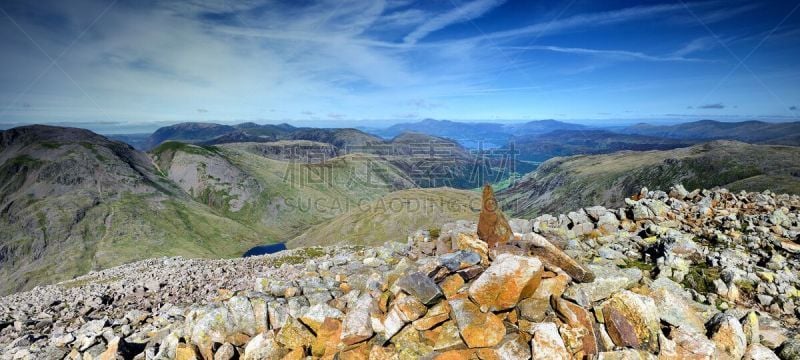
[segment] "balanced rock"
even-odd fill
[[[507,243],[513,236],[513,232],[505,216],[500,209],[499,204],[494,196],[492,187],[488,184],[484,186],[482,196],[482,205],[479,218],[477,233],[479,238],[487,243],[491,247],[501,244]]]

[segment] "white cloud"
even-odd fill
[[[590,57],[594,68],[616,61],[699,61],[692,57],[714,44],[699,38],[668,55],[653,55],[651,50],[602,50],[562,45],[518,47],[488,46],[486,40],[510,45],[544,31],[548,35],[621,23],[657,19],[686,10],[678,4],[655,5],[576,15],[475,37],[425,41],[432,32],[485,15],[503,3],[499,0],[472,0],[436,16],[429,8],[416,6],[408,0],[365,1],[355,0],[324,0],[312,2],[290,2],[273,0],[223,1],[169,0],[146,3],[120,1],[57,62],[77,82],[77,87],[54,66],[20,98],[16,97],[50,62],[8,22],[0,21],[0,49],[3,53],[0,76],[0,121],[38,120],[160,122],[191,120],[210,115],[217,121],[304,117],[303,111],[313,112],[320,118],[377,118],[412,113],[420,118],[452,115],[475,116],[496,111],[483,102],[496,98],[496,107],[510,111],[529,105],[516,103],[513,97],[526,93],[544,94],[584,88],[583,76],[572,76],[573,84],[560,83],[564,64],[539,62],[535,57],[510,60],[498,51],[544,51],[568,53]],[[31,3],[30,18],[26,12],[14,13],[22,27],[53,57],[63,51],[109,3],[103,0],[75,0],[68,3],[49,0]],[[54,19],[55,24],[41,24],[42,18]],[[498,75],[519,71],[505,80]],[[708,6],[697,13],[708,12]]]
[[[587,55],[603,57],[619,60],[639,60],[661,62],[669,61],[670,62],[694,62],[707,61],[702,59],[671,55],[665,56],[660,56],[650,55],[640,52],[621,50],[614,50],[594,49],[570,47],[548,46],[511,46],[504,48],[516,50],[534,50],[573,54],[583,55]]]
[[[677,4],[659,4],[661,5],[638,6],[609,11],[575,15],[561,19],[556,19],[538,23],[514,29],[494,32],[479,36],[475,39],[482,40],[499,40],[531,35],[532,34],[552,34],[578,28],[587,28],[620,23],[643,19],[684,10],[683,5]]]
[[[445,28],[450,25],[463,22],[470,21],[481,16],[505,2],[505,0],[475,0],[436,16],[424,23],[404,38],[404,42],[413,44],[422,39],[431,33]]]

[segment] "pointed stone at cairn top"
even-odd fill
[[[483,187],[482,200],[482,205],[479,217],[478,228],[477,232],[480,239],[486,242],[490,248],[502,244],[507,243],[513,236],[512,230],[500,208],[498,203],[494,196],[492,187],[487,184]]]

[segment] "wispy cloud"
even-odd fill
[[[681,16],[673,19],[675,22],[683,24],[693,24],[702,25],[696,23],[699,21],[707,25],[724,21],[752,11],[761,6],[762,5],[756,2],[751,2],[751,3],[738,6],[728,6],[703,12],[694,12],[697,17],[693,16]],[[709,4],[707,3],[700,3],[695,6],[701,8]]]
[[[591,6],[592,12],[578,13],[587,7],[574,6],[557,19],[552,17],[561,7],[533,6],[530,14],[511,21],[503,17],[503,0],[458,0],[434,2],[403,0],[324,0],[302,1],[249,0],[238,1],[166,0],[154,2],[120,1],[58,61],[58,65],[97,102],[91,104],[60,71],[49,70],[24,96],[17,97],[50,63],[33,44],[0,15],[0,112],[0,122],[39,121],[98,121],[110,118],[120,121],[162,123],[213,117],[222,121],[237,119],[313,119],[335,121],[411,114],[415,117],[485,118],[500,116],[529,116],[540,110],[546,114],[574,113],[579,107],[588,116],[601,112],[618,113],[613,104],[664,103],[679,109],[703,95],[683,93],[686,88],[698,89],[716,76],[704,62],[712,62],[716,45],[695,26],[678,26],[669,20],[689,16],[682,4],[670,3],[619,8],[605,3]],[[1,5],[48,53],[58,54],[109,4],[108,0],[41,1],[8,0]],[[768,27],[756,25],[724,29],[736,13],[722,0],[687,4],[703,19],[720,22],[720,34],[760,33]],[[642,60],[654,68],[670,62],[670,70],[682,71],[680,80],[652,72],[644,74],[647,90],[622,90],[634,75],[608,65]],[[791,74],[771,77],[760,74],[770,85],[797,78],[796,69],[774,63],[773,69]],[[587,100],[578,105],[573,101],[576,96],[599,93],[616,101]],[[643,34],[618,33],[645,23],[656,30]],[[479,36],[468,21],[490,24]],[[545,39],[548,46],[524,46],[535,38]],[[627,41],[609,43],[604,36],[623,36]],[[786,39],[794,41],[798,33],[786,30]],[[659,114],[674,111],[666,108],[643,113]],[[543,56],[542,52],[576,55],[572,56]],[[728,44],[734,48],[751,44],[741,41]],[[720,99],[743,97],[715,94]],[[520,55],[511,60],[503,52]],[[785,112],[789,104],[779,106]]]
[[[436,16],[421,25],[403,39],[405,43],[415,43],[429,34],[453,24],[469,21],[483,15],[487,12],[504,3],[506,0],[475,0]]]
[[[681,57],[689,55],[695,53],[709,50],[719,46],[719,42],[716,38],[709,36],[705,36],[703,37],[697,38],[691,41],[681,48],[672,53],[671,55],[677,57]]]
[[[552,34],[568,30],[579,29],[584,29],[621,23],[644,19],[685,10],[682,4],[660,4],[660,5],[638,6],[609,11],[581,14],[575,15],[552,21],[545,21],[514,29],[494,32],[479,36],[475,39],[504,39],[543,33]]]
[[[707,61],[702,59],[671,55],[667,56],[661,56],[649,55],[644,53],[624,50],[607,50],[569,47],[549,46],[510,46],[504,48],[515,50],[529,50],[546,51],[571,54],[596,56],[620,60],[639,60],[661,62],[671,61],[684,62],[694,62]]]

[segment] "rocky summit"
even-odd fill
[[[342,246],[302,248],[264,256],[227,260],[168,258],[146,260],[88,274],[68,281],[0,298],[0,359],[15,359],[401,359],[800,359],[800,280],[800,197],[792,195],[685,189],[677,185],[667,192],[642,190],[619,208],[589,207],[558,215],[542,215],[532,219],[508,219],[511,236],[490,246],[478,235],[480,226],[468,219],[411,234],[406,243],[389,242],[377,247]]]

